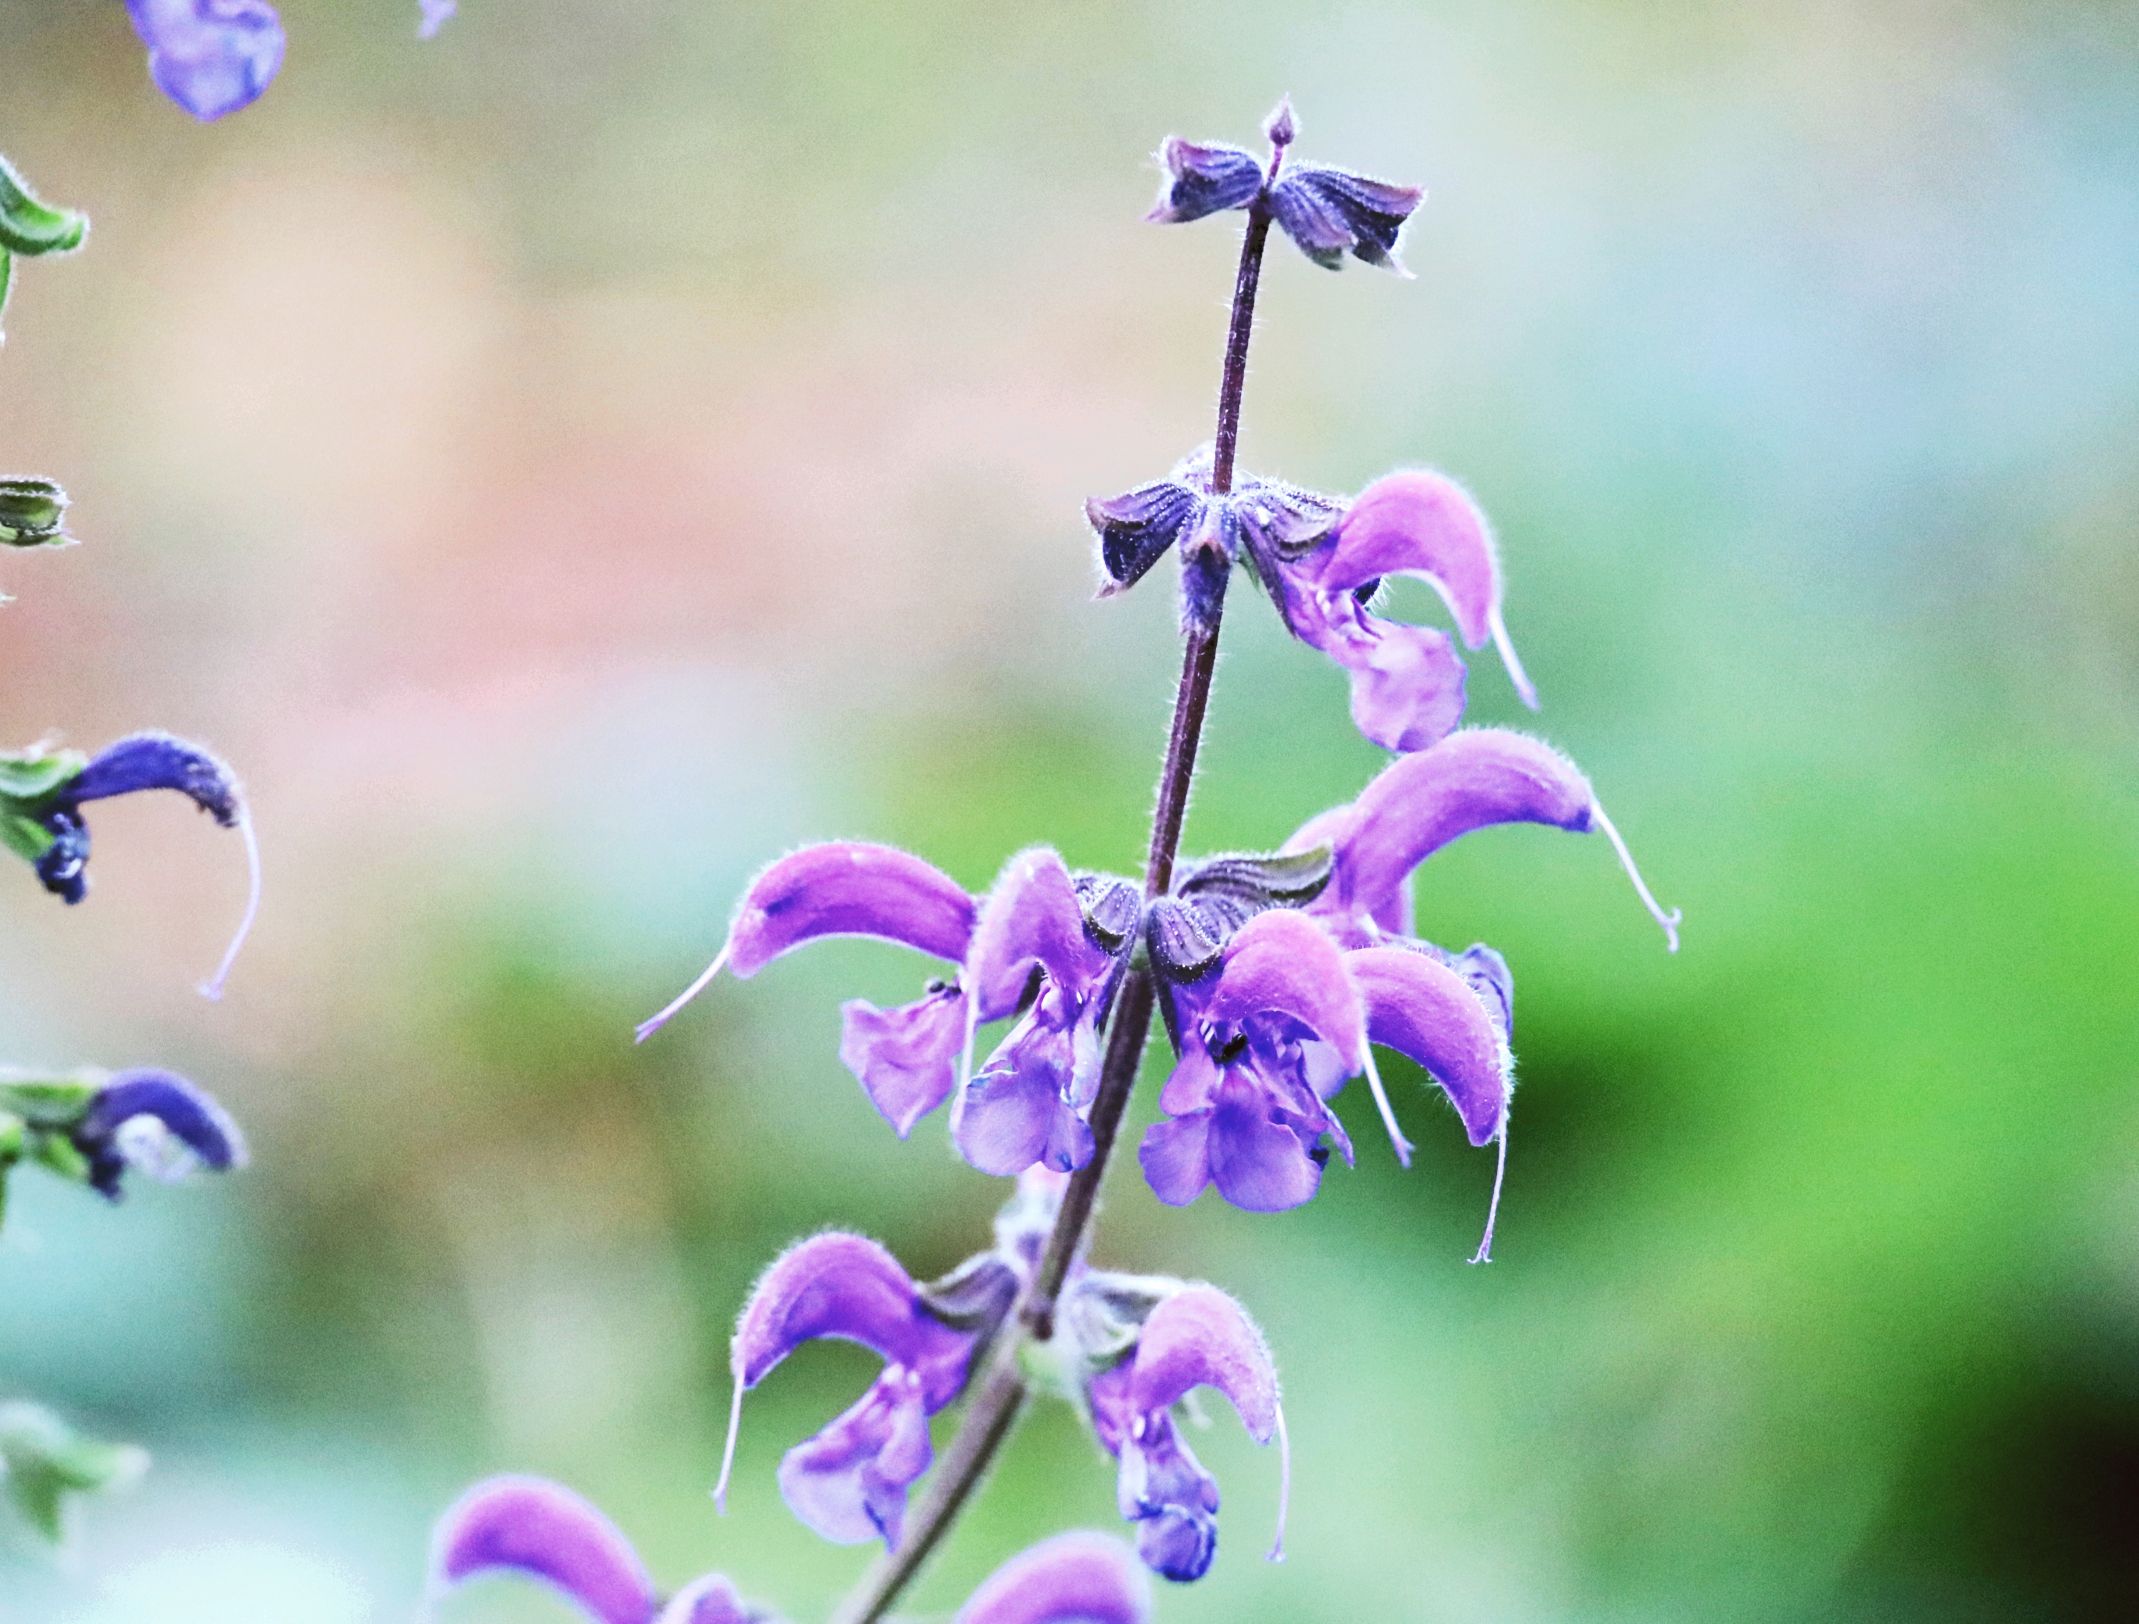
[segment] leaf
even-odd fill
[[[89,759],[79,751],[55,750],[41,744],[17,752],[0,752],[0,802],[13,801],[26,806],[33,806],[47,799],[86,768]]]
[[[18,477],[0,479],[0,545],[23,547],[70,545],[73,539],[64,533],[64,520],[69,500],[64,489],[55,482],[39,478]]]
[[[147,1466],[147,1454],[136,1446],[110,1443],[84,1437],[42,1407],[23,1402],[0,1405],[0,1487],[32,1527],[49,1542],[58,1543],[64,1532],[68,1497],[120,1488],[136,1479]]]
[[[0,798],[0,846],[27,862],[34,864],[41,860],[54,842],[53,834],[34,818],[10,808]]]
[[[81,246],[88,229],[88,218],[77,211],[53,207],[40,201],[5,157],[0,155],[0,248],[29,256],[72,252]]]

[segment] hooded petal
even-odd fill
[[[1353,502],[1335,528],[1333,545],[1314,560],[1318,579],[1326,592],[1353,592],[1391,575],[1414,575],[1430,583],[1443,597],[1468,647],[1478,649],[1494,641],[1521,697],[1535,710],[1538,698],[1509,640],[1502,615],[1502,581],[1493,535],[1482,511],[1458,483],[1437,472],[1413,470],[1390,474],[1372,484]]]
[[[200,1167],[222,1172],[246,1164],[246,1143],[237,1125],[215,1100],[180,1076],[163,1070],[139,1069],[118,1073],[100,1089],[70,1136],[90,1163],[90,1183],[109,1198],[119,1199],[124,1172],[131,1168],[170,1182]]]
[[[1391,763],[1362,792],[1334,843],[1336,861],[1331,891],[1348,907],[1373,911],[1404,886],[1412,872],[1436,851],[1465,834],[1500,823],[1533,822],[1581,833],[1591,828],[1595,797],[1587,780],[1569,759],[1537,740],[1496,728],[1460,729],[1435,746]]]
[[[1277,1423],[1278,1389],[1274,1360],[1260,1331],[1235,1300],[1213,1286],[1197,1284],[1186,1287],[1163,1300],[1147,1320],[1138,1343],[1131,1383],[1131,1400],[1138,1412],[1153,1413],[1170,1408],[1198,1386],[1213,1386],[1227,1398],[1258,1445],[1270,1443]]]
[[[832,1231],[800,1242],[777,1258],[758,1282],[740,1318],[733,1342],[733,1364],[744,1388],[754,1387],[792,1351],[809,1340],[826,1337],[849,1340],[871,1349],[892,1364],[931,1369],[964,1353],[965,1339],[928,1315],[917,1285],[885,1248],[860,1236]]]
[[[1185,223],[1219,212],[1246,207],[1262,188],[1264,176],[1262,162],[1246,150],[1224,144],[1192,142],[1177,136],[1168,136],[1157,156],[1166,173],[1158,200],[1146,217],[1152,223]]]
[[[628,1540],[595,1506],[563,1486],[534,1477],[504,1476],[475,1485],[441,1519],[434,1539],[433,1584],[442,1588],[484,1573],[513,1571],[551,1585],[602,1624],[650,1624],[658,1604],[653,1585]]]
[[[1427,1070],[1455,1105],[1473,1146],[1489,1143],[1504,1118],[1513,1083],[1511,1062],[1501,1028],[1471,983],[1458,971],[1425,954],[1402,947],[1376,947],[1349,952],[1344,958],[1366,1002],[1369,1033],[1373,1040],[1406,1055]]]
[[[861,1544],[880,1538],[890,1547],[901,1534],[908,1487],[925,1473],[933,1458],[920,1379],[912,1372],[888,1368],[854,1406],[784,1456],[778,1473],[782,1497],[796,1517],[820,1536],[837,1544]]]
[[[280,68],[286,41],[275,8],[264,0],[126,0],[135,31],[148,50],[150,73],[158,87],[183,109],[202,121],[214,120],[248,105],[265,90]]]
[[[1081,1001],[1111,969],[1114,957],[1090,937],[1076,885],[1058,853],[1046,848],[1034,848],[1013,857],[981,904],[971,940],[966,973],[973,990],[981,1021],[998,1019],[1019,1007],[1035,965],[1069,998]]]
[[[174,790],[184,794],[225,828],[235,827],[242,815],[237,782],[231,770],[210,752],[163,732],[143,732],[120,739],[90,759],[80,774],[62,788],[61,797],[75,807],[96,800],[154,789]]]
[[[891,940],[954,963],[964,961],[977,913],[973,899],[947,875],[919,858],[892,847],[863,842],[834,842],[808,847],[772,864],[748,887],[732,925],[725,951],[725,964],[738,978],[748,978],[784,952],[825,936],[856,935]]]
[[[1151,1610],[1150,1583],[1123,1542],[1097,1533],[1079,1531],[1061,1534],[1011,1559],[984,1581],[957,1615],[954,1624],[1147,1624]]]
[[[963,1044],[967,1021],[967,999],[955,986],[939,986],[919,1001],[887,1012],[862,999],[842,1005],[843,1032],[840,1058],[861,1083],[874,1105],[903,1140],[918,1120],[941,1105],[956,1085],[956,1062]]]
[[[1273,909],[1251,919],[1236,932],[1226,949],[1218,978],[1200,1012],[1204,1022],[1236,1027],[1258,1016],[1284,1016],[1333,1046],[1353,1073],[1361,1069],[1364,1038],[1363,1011],[1342,955],[1330,937],[1304,913],[1291,909]]]

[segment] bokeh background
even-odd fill
[[[806,838],[906,842],[977,887],[1024,842],[1122,870],[1137,862],[1177,654],[1166,582],[1098,605],[1080,500],[1149,478],[1207,436],[1234,236],[1140,225],[1164,132],[1248,140],[1281,90],[1301,109],[1304,151],[1428,184],[1403,281],[1273,253],[1247,399],[1245,461],[1333,491],[1422,460],[1469,481],[1498,523],[1546,734],[1585,764],[1687,931],[1671,960],[1600,842],[1502,829],[1436,859],[1418,897],[1432,935],[1497,943],[1517,969],[1523,1091],[1497,1263],[1466,1269],[1492,1172],[1410,1073],[1395,1082],[1422,1154],[1403,1176],[1350,1096],[1361,1164],[1291,1216],[1165,1210],[1117,1168],[1099,1255],[1222,1282],[1261,1316],[1285,1369],[1298,1472],[1291,1562],[1263,1564],[1277,1464],[1222,1419],[1198,1445],[1225,1483],[1224,1550],[1206,1583],[1162,1597],[1165,1621],[1998,1620],[2139,1617],[2139,797],[2139,12],[2111,3],[1109,5],[486,3],[419,48],[410,4],[289,0],[289,66],[258,107],[204,129],[153,94],[117,0],[0,2],[0,143],[44,192],[95,217],[84,255],[21,265],[0,372],[0,463],[67,482],[81,549],[0,560],[0,734],[90,745],[150,723],[208,740],[245,770],[268,852],[267,913],[223,1006],[192,996],[241,900],[237,849],[168,797],[100,808],[94,901],[71,913],[1,874],[0,1045],[17,1062],[173,1063],[224,1095],[255,1139],[251,1172],[106,1208],[25,1176],[0,1255],[0,1383],[155,1452],[139,1490],[93,1508],[67,1561],[0,1546],[0,1617],[54,1624],[343,1624],[413,1615],[430,1519],[471,1477],[507,1467],[562,1476],[612,1510],[669,1583],[717,1565],[798,1620],[819,1618],[867,1557],[813,1543],[777,1502],[777,1455],[858,1390],[867,1355],[815,1348],[751,1400],[731,1515],[712,1514],[730,1320],[763,1261],[817,1225],[863,1226],[924,1272],[969,1251],[1004,1188],[955,1164],[935,1123],[897,1145],[835,1059],[839,999],[909,997],[920,968],[894,950],[841,943],[716,991],[643,1051],[629,1032],[709,957],[747,873]],[[1267,846],[1373,773],[1336,675],[1243,592],[1231,621],[1190,845]],[[1111,1473],[1060,1409],[1033,1418],[911,1609],[940,1620],[996,1561],[1048,1530],[1112,1522]],[[459,1596],[448,1622],[566,1619],[531,1587]],[[1526,723],[1490,658],[1473,663],[1474,717]]]

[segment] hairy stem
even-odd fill
[[[950,1444],[935,1469],[898,1545],[877,1562],[835,1615],[835,1624],[878,1624],[952,1527],[1022,1412],[1027,1393],[1022,1358],[1025,1343],[1051,1339],[1060,1289],[1089,1234],[1099,1191],[1141,1064],[1155,1008],[1155,989],[1148,969],[1130,970],[1116,996],[1090,1121],[1094,1152],[1069,1182],[1038,1268]],[[1187,634],[1147,858],[1144,894],[1156,898],[1170,889],[1215,668],[1221,605],[1205,630]],[[1249,208],[1234,291],[1218,404],[1211,485],[1221,495],[1232,488],[1253,311],[1271,215],[1261,196]],[[1274,180],[1285,149],[1274,148],[1269,173]]]

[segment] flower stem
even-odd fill
[[[1027,1341],[1044,1343],[1052,1337],[1057,1301],[1070,1267],[1088,1238],[1099,1191],[1141,1064],[1155,1008],[1155,989],[1148,969],[1130,970],[1115,998],[1101,1073],[1090,1117],[1094,1152],[1070,1179],[1037,1270],[972,1399],[897,1546],[880,1559],[835,1614],[835,1624],[878,1624],[954,1524],[1022,1412],[1027,1393],[1022,1354]],[[1170,889],[1215,669],[1221,603],[1212,610],[1207,628],[1187,634],[1147,858],[1144,894],[1156,898]],[[1270,219],[1265,191],[1249,207],[1234,293],[1219,395],[1212,477],[1213,491],[1223,494],[1232,488],[1253,311]],[[1283,158],[1284,145],[1275,143],[1269,170],[1273,181]]]

